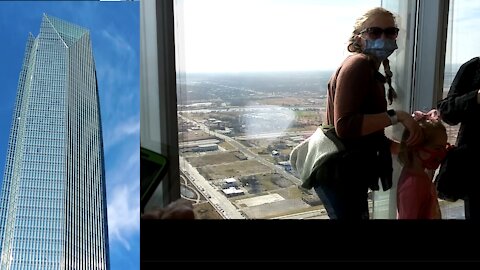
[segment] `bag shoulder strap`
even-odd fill
[[[344,144],[341,139],[340,139],[336,133],[335,128],[333,125],[323,124],[321,126],[322,130],[327,137],[333,142],[339,151],[341,151],[345,150],[345,148]]]

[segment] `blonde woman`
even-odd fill
[[[388,57],[397,49],[396,39],[399,31],[396,25],[394,15],[387,10],[379,7],[368,11],[356,21],[347,49],[353,54],[348,56],[332,76],[328,84],[327,115],[327,124],[334,126],[337,134],[347,147],[347,151],[344,157],[335,164],[336,168],[328,181],[313,181],[312,185],[323,203],[328,214],[331,219],[369,219],[369,214],[367,197],[369,188],[373,190],[379,189],[379,178],[384,190],[390,188],[392,173],[391,149],[397,149],[394,144],[384,136],[384,128],[399,122],[411,133],[406,143],[414,145],[421,139],[421,131],[417,122],[413,120],[410,114],[403,111],[387,110],[387,98],[385,92],[385,84],[389,85],[388,96],[391,103],[395,97],[395,92],[391,85],[392,72],[390,70]],[[386,77],[379,72],[380,64],[384,65]]]

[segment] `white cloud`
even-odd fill
[[[129,236],[139,231],[139,219],[140,215],[139,198],[139,192],[138,185],[119,185],[112,190],[112,199],[108,206],[108,221],[110,242],[118,241],[128,250],[130,250],[130,245],[127,240]],[[134,182],[138,183],[138,179]]]
[[[131,117],[117,125],[113,129],[105,130],[105,147],[106,151],[112,146],[121,141],[131,136],[139,136],[140,132],[140,122],[137,116]]]
[[[106,159],[110,160],[106,164],[107,174],[107,192],[109,235],[111,244],[118,243],[128,251],[132,249],[129,239],[139,232],[139,220],[140,214],[139,193],[139,163],[140,125],[138,105],[132,103],[133,91],[139,91],[129,86],[133,83],[135,73],[128,70],[135,68],[132,64],[136,55],[130,44],[125,39],[111,31],[104,31],[100,34],[108,43],[116,56],[116,61],[101,62],[97,69],[100,85],[103,91],[102,100],[106,108],[110,108],[104,118],[106,123],[103,128]]]
[[[125,145],[121,145],[129,154],[122,154],[123,151],[116,151],[109,155],[120,155],[116,164],[112,166],[107,165],[107,170],[106,174],[107,182],[107,208],[110,243],[119,242],[126,250],[130,250],[130,245],[127,239],[134,234],[139,232],[139,224],[140,210],[139,195],[140,181],[139,177],[140,157],[138,144],[128,144],[125,149]]]
[[[113,47],[124,55],[127,53],[130,55],[134,55],[134,51],[128,42],[126,42],[122,36],[118,35],[114,35],[109,32],[110,31],[104,30],[102,32],[102,36],[109,40]]]
[[[132,90],[131,87],[138,84],[139,73],[138,62],[138,57],[139,51],[133,49],[132,45],[125,38],[114,31],[102,30],[99,38],[104,40],[99,44],[108,44],[108,46],[97,47],[96,56],[97,72],[99,83],[107,93],[116,97],[122,97],[122,94],[126,91]],[[129,37],[130,39],[134,39],[136,37]]]

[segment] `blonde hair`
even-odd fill
[[[419,145],[411,146],[406,146],[406,141],[411,133],[406,128],[402,135],[402,139],[400,145],[400,150],[398,155],[398,159],[401,165],[410,165],[413,161],[413,155],[415,151],[416,153],[416,148],[420,146],[420,147],[431,146],[434,140],[439,133],[446,133],[446,128],[443,123],[439,120],[432,120],[422,119],[418,121],[418,123],[422,129],[423,136],[423,140]]]
[[[348,43],[347,50],[350,52],[362,53],[361,45],[356,42],[356,36],[360,34],[360,32],[364,29],[364,25],[367,21],[373,17],[381,15],[388,16],[392,18],[395,23],[396,19],[393,13],[381,7],[377,7],[367,11],[360,17],[356,20],[353,31],[350,38]],[[389,61],[390,60],[386,59],[382,63],[384,68],[386,80],[389,86],[387,97],[390,105],[394,102],[392,101],[397,98],[397,94],[391,83],[391,78],[394,76],[390,68]]]

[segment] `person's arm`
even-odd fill
[[[423,134],[418,122],[414,120],[412,116],[404,111],[396,110],[397,118],[399,123],[402,123],[406,129],[408,129],[410,133],[409,137],[406,141],[407,145],[415,145],[421,142],[423,138]],[[361,135],[366,135],[385,128],[392,125],[390,118],[386,112],[376,114],[372,114],[364,115],[362,124]]]
[[[361,55],[357,55],[349,58],[343,65],[337,77],[334,104],[334,124],[337,135],[341,138],[353,138],[370,134],[382,130],[392,124],[390,118],[386,112],[374,114],[365,114],[359,113],[362,111],[363,101],[368,98],[367,95],[372,87],[368,78],[372,77],[374,72],[369,61]],[[422,138],[421,130],[417,122],[407,112],[396,110],[398,122],[400,122],[411,132],[406,144],[413,145],[419,142]]]
[[[468,117],[472,117],[476,114],[471,112],[478,109],[478,104],[480,104],[480,90],[474,91],[461,95],[453,94],[449,95],[444,99],[439,102],[437,107],[441,113],[442,120],[451,125],[455,125],[466,120]]]
[[[437,107],[441,114],[442,120],[451,125],[455,125],[466,120],[471,117],[478,117],[478,112],[480,108],[480,92],[478,82],[475,82],[475,73],[479,72],[478,67],[480,59],[476,57],[462,65],[458,71],[452,83],[447,97],[438,102]]]
[[[386,127],[390,126],[392,124],[390,119],[387,113],[385,112],[381,112],[383,113],[373,114],[367,114],[363,115],[363,119],[361,127],[361,135],[367,135],[377,131],[382,130]]]

